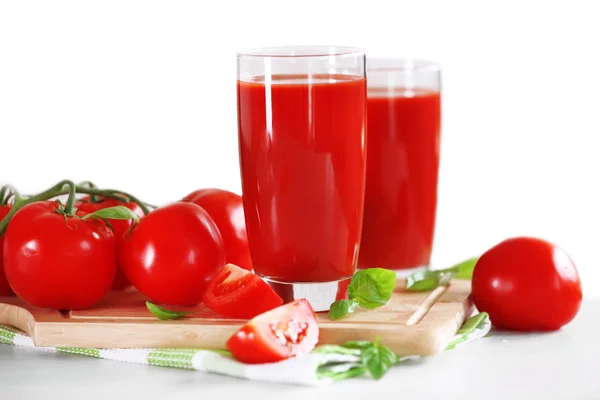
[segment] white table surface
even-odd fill
[[[419,361],[397,366],[380,381],[359,378],[315,388],[253,382],[194,371],[181,370],[95,359],[60,353],[48,353],[0,344],[0,399],[12,400],[33,398],[48,400],[72,398],[85,399],[107,398],[152,399],[220,399],[230,393],[244,396],[239,398],[309,399],[324,398],[335,400],[358,398],[375,400],[384,398],[405,399],[566,399],[573,400],[600,399],[600,298],[586,298],[576,319],[560,331],[543,334],[518,334],[491,331],[490,336],[456,349]]]

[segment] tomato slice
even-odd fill
[[[319,332],[315,313],[307,299],[299,299],[262,314],[252,319],[227,340],[227,347],[237,360],[245,363],[254,364],[275,362],[311,352],[318,342]]]
[[[271,287],[258,276],[233,264],[227,264],[212,282],[206,291],[203,296],[203,303],[211,310],[228,317],[250,319],[262,313],[273,309],[283,304],[282,299],[275,293]]]

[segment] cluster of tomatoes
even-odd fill
[[[76,200],[71,211],[55,199],[32,202],[20,207],[11,217],[5,232],[0,238],[0,296],[16,295],[33,306],[62,310],[74,310],[90,308],[101,300],[111,290],[124,290],[132,285],[153,302],[171,306],[193,306],[202,302],[208,308],[222,315],[235,318],[252,319],[229,340],[227,345],[237,358],[246,362],[265,362],[281,360],[301,352],[309,351],[317,344],[318,330],[315,314],[308,302],[302,300],[283,305],[283,301],[260,277],[254,274],[248,246],[241,195],[213,188],[196,191],[177,201],[144,213],[138,202],[91,195]],[[282,325],[281,332],[291,332],[286,321],[300,319],[307,322],[303,325],[304,335],[290,336],[285,344],[269,339],[273,334],[271,327],[261,337],[261,330],[276,321]],[[109,211],[119,206],[130,209],[134,217],[103,214],[106,218],[87,218],[100,210]],[[0,221],[6,216],[14,205],[0,205]]]
[[[217,189],[204,189],[195,192],[178,201],[158,208],[145,215],[139,205],[129,200],[125,201],[97,196],[86,196],[74,202],[73,215],[66,214],[61,204],[54,200],[32,202],[20,208],[12,217],[2,238],[4,274],[0,274],[0,295],[9,295],[13,292],[28,303],[39,307],[66,310],[88,309],[102,299],[109,290],[122,290],[132,285],[153,301],[169,305],[192,306],[201,302],[203,298],[217,311],[229,316],[255,316],[266,308],[259,299],[234,310],[217,298],[226,295],[227,283],[235,280],[237,284],[262,281],[250,272],[252,267],[247,240],[241,196],[231,192]],[[86,215],[117,206],[125,206],[141,218],[138,223],[130,218],[85,219]],[[209,293],[204,293],[220,272],[219,284]],[[0,211],[1,218],[8,214],[11,207],[5,204]],[[235,264],[223,270],[227,263]],[[263,309],[249,310],[253,306]]]

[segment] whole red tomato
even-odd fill
[[[19,297],[30,304],[40,307],[64,310],[73,310],[89,308],[103,298],[109,290],[116,271],[116,242],[112,232],[103,221],[94,219],[83,220],[58,213],[59,206],[57,202],[47,201],[28,204],[15,213],[5,233],[4,240],[4,266],[6,277],[12,288]]]
[[[182,200],[197,204],[206,210],[217,226],[224,242],[226,254],[226,261],[247,270],[251,271],[253,268],[248,245],[248,241],[245,223],[242,197],[234,193],[224,190],[211,188],[194,191]]]
[[[98,197],[97,201],[92,202],[89,195],[75,202],[75,207],[84,214],[89,214],[101,209],[118,206],[120,205],[128,208],[135,212],[138,216],[143,217],[144,213],[136,203],[132,202],[127,203],[113,199]],[[122,246],[125,237],[125,233],[129,230],[134,220],[120,220],[108,219],[113,228],[113,232],[117,242],[118,247]],[[121,267],[117,264],[117,271],[111,287],[112,290],[123,290],[131,285],[122,271]]]
[[[225,265],[225,253],[222,239],[216,226],[206,211],[193,203],[178,202],[154,210],[133,227],[130,236],[119,249],[119,261],[126,276],[137,289],[155,302],[174,305],[189,306],[197,304],[201,301],[205,289]]]
[[[545,331],[558,329],[571,321],[579,311],[582,299],[582,289],[577,270],[571,259],[561,248],[541,239],[525,237],[519,237],[506,240],[491,248],[480,257],[474,269],[472,281],[472,296],[478,310],[489,314],[492,324],[499,328],[526,331]]]
[[[14,294],[7,281],[5,275],[3,265],[3,248],[4,236],[0,236],[0,296],[13,296]],[[7,215],[10,210],[10,206],[0,206],[0,221]]]

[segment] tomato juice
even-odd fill
[[[278,282],[328,282],[351,277],[357,266],[363,214],[366,159],[365,137],[366,121],[366,80],[361,76],[333,74],[329,75],[274,75],[237,81],[240,162],[245,216],[250,250],[255,270],[261,276]]]
[[[433,242],[437,201],[440,137],[440,91],[427,89],[381,88],[369,88],[367,105],[368,113],[367,142],[367,174],[363,230],[360,251],[359,268],[383,267],[390,269],[402,269],[429,265]]]

